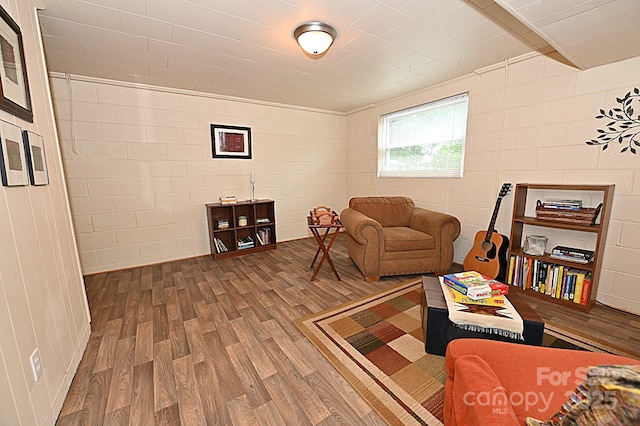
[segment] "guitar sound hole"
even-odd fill
[[[493,246],[492,242],[488,241],[483,241],[481,245],[482,249],[486,252],[487,252],[493,248]]]

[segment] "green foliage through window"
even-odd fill
[[[379,141],[379,176],[388,177],[462,177],[468,106],[468,93],[467,93],[380,116]]]

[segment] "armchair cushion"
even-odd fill
[[[391,252],[415,250],[426,250],[435,248],[435,238],[430,235],[408,227],[383,227],[384,249],[387,252]]]
[[[366,216],[375,220],[383,227],[407,227],[410,223],[410,219],[414,209],[415,205],[411,199],[406,197],[397,196],[395,197],[354,197],[349,202],[349,207],[361,212]]]

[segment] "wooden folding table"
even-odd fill
[[[320,268],[325,260],[326,259],[333,271],[338,281],[341,280],[329,253],[334,242],[340,230],[344,226],[338,217],[333,224],[315,224],[311,216],[308,216],[307,219],[309,228],[319,246],[312,261],[310,268],[313,268],[316,261],[321,250],[323,254],[315,269],[311,278],[311,281],[315,280]],[[321,232],[324,228],[324,232],[321,236]],[[326,244],[327,239],[329,239],[329,243]],[[330,234],[332,236],[328,238]]]

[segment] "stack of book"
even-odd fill
[[[577,210],[582,208],[582,200],[572,200],[564,199],[562,200],[547,200],[542,202],[542,206],[546,208],[562,209],[569,210]]]
[[[228,196],[224,197],[220,197],[220,203],[223,204],[236,204],[237,202],[237,198],[234,196]]]
[[[504,306],[504,295],[508,294],[508,286],[505,284],[485,276],[475,271],[470,271],[453,274],[443,275],[443,282],[454,290],[453,293],[455,302],[469,304],[473,304],[495,306]]]
[[[585,264],[593,261],[594,251],[582,249],[563,246],[557,246],[552,249],[550,257],[556,259],[566,260],[579,263]]]
[[[238,239],[237,243],[238,247],[238,250],[242,250],[255,247],[255,243],[252,238],[248,236],[249,237],[245,237]]]

